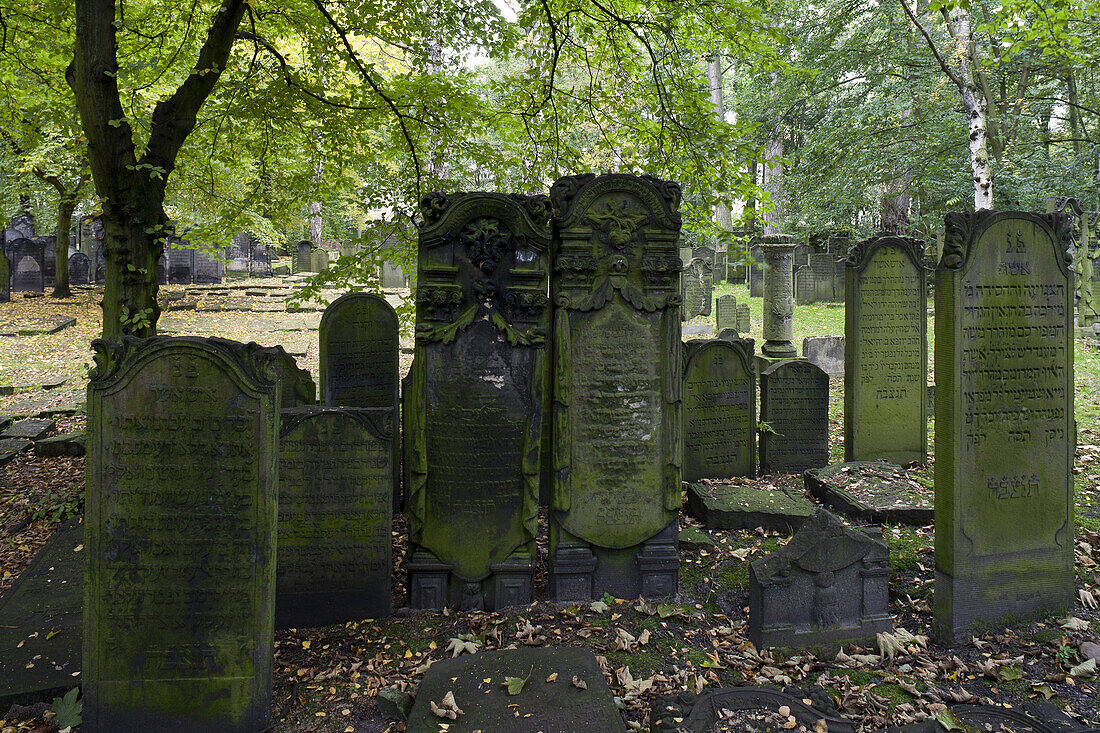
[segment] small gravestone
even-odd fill
[[[736,308],[735,328],[740,333],[747,333],[751,331],[751,321],[749,304],[745,303],[739,303]]]
[[[1068,248],[1072,234],[1063,213],[985,212],[947,215],[943,254],[936,272],[935,376],[936,392],[936,584],[934,609],[936,637],[947,643],[969,638],[978,625],[1068,612],[1074,604],[1074,520],[1073,516],[1074,406],[1073,276]]]
[[[319,338],[321,401],[327,406],[396,408],[399,388],[398,377],[399,323],[393,307],[381,296],[370,293],[349,293],[337,299],[326,308],[320,322]]]
[[[726,478],[755,475],[756,384],[752,350],[744,343],[720,340],[688,341],[684,346],[685,357],[683,402],[684,418],[684,447],[683,480],[693,481],[703,478]]]
[[[12,264],[12,270],[10,292],[41,292],[44,287],[44,258],[42,246],[30,239],[17,239],[9,245]]]
[[[731,295],[723,295],[715,299],[716,330],[720,331],[726,328],[737,328],[737,301],[735,296]]]
[[[547,421],[548,334],[552,322],[547,294],[550,271],[550,201],[544,196],[528,197],[486,193],[430,194],[421,201],[423,219],[419,233],[415,356],[406,399],[406,449],[409,460],[409,603],[414,608],[456,607],[489,610],[531,602],[544,426]]]
[[[855,733],[855,727],[834,708],[828,694],[818,687],[809,690],[789,687],[782,692],[774,688],[744,686],[706,690],[699,695],[685,691],[674,697],[659,698],[653,703],[650,733],[714,733],[718,731],[735,731],[739,733],[772,733],[776,731],[826,731],[830,733]]]
[[[446,725],[448,733],[578,733],[625,733],[626,729],[596,658],[590,650],[574,647],[528,648],[487,651],[434,662],[425,674],[416,694],[416,700],[408,721],[407,730],[428,733]],[[431,703],[440,706],[449,694],[455,706],[463,712],[453,720],[439,717],[431,711]],[[514,695],[509,693],[508,679],[526,680]]]
[[[818,302],[818,292],[815,272],[807,264],[796,268],[794,275],[794,304],[803,306],[813,304]]]
[[[294,273],[311,272],[312,260],[311,254],[313,249],[311,242],[306,239],[297,243],[294,264]]]
[[[279,385],[275,350],[218,339],[162,337],[93,342],[96,364],[88,388],[88,440],[85,550],[87,558],[82,666],[83,729],[90,733],[201,730],[229,733],[254,733],[268,728],[271,710],[277,497]]]
[[[10,298],[11,276],[12,272],[11,263],[6,253],[0,250],[0,302],[9,302]]]
[[[36,554],[30,564],[0,600],[0,694],[0,708],[7,709],[13,702],[27,705],[37,701],[47,701],[81,684],[82,599],[84,559],[84,528],[77,518],[64,523]]]
[[[761,472],[766,473],[799,473],[810,468],[817,468],[828,464],[829,456],[828,434],[829,420],[829,376],[819,367],[800,358],[776,362],[761,373],[761,428],[759,436]]]
[[[90,261],[87,255],[81,252],[76,252],[70,256],[68,264],[70,285],[88,285],[90,277]]]
[[[551,595],[559,601],[598,598],[606,592],[621,598],[674,596],[678,579],[677,518],[681,503],[682,397],[678,237],[681,225],[679,184],[650,178],[608,173],[561,178],[550,190],[555,212],[555,295],[554,438],[550,520]]]
[[[880,530],[861,532],[850,529],[826,510],[818,509],[803,525],[786,545],[768,556],[752,561],[749,566],[749,637],[758,650],[767,647],[803,647],[836,649],[845,643],[873,644],[877,634],[892,632],[893,622],[889,610],[889,551]]]
[[[927,319],[925,273],[920,242],[912,239],[885,235],[863,241],[853,248],[847,262],[845,336],[842,347],[844,371],[845,459],[851,461],[882,459],[901,464],[925,461],[927,456],[927,414],[923,389],[927,376]]]
[[[761,488],[725,483],[692,483],[687,486],[688,505],[692,513],[708,527],[714,529],[754,529],[758,527],[785,533],[793,532],[817,509],[816,505],[797,491]]]
[[[399,289],[408,287],[408,279],[401,267],[391,260],[386,260],[382,264],[380,276],[381,287],[385,289]]]
[[[303,407],[283,410],[280,443],[278,537],[275,618],[276,628],[325,626],[354,620],[388,617],[391,612],[391,578],[392,562],[391,511],[396,471],[396,410],[374,409]]]
[[[684,269],[683,276],[684,289],[683,298],[683,320],[689,320],[697,316],[709,316],[712,308],[712,294],[711,269],[706,260],[699,258],[693,258]]]
[[[806,360],[818,366],[830,376],[839,378],[844,376],[845,368],[845,336],[831,336],[812,337],[804,338],[802,346],[802,354]]]
[[[870,462],[849,462],[806,471],[803,476],[807,491],[824,504],[847,515],[871,522],[897,524],[931,525],[933,521],[933,493],[931,488],[907,476],[899,466],[880,461]]]

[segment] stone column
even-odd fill
[[[796,244],[793,237],[786,235],[764,235],[759,244],[764,261],[763,314],[763,334],[765,342],[761,348],[763,356],[777,358],[795,358],[798,352],[792,341],[793,333],[793,255]]]

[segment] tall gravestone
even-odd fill
[[[399,327],[397,315],[385,298],[372,293],[348,293],[334,301],[325,309],[319,327],[320,380],[323,405],[334,407],[377,407],[396,408],[399,394],[398,360],[399,356]]]
[[[56,236],[37,237],[32,240],[41,248],[42,254],[42,270],[44,287],[53,286],[56,275]]]
[[[1072,504],[1074,442],[1073,405],[1072,264],[1068,250],[1072,234],[1064,213],[983,212],[947,214],[944,251],[936,272],[935,343],[935,519],[936,579],[934,609],[936,635],[948,643],[968,637],[980,624],[1072,610],[1074,599],[1074,534]]]
[[[559,179],[550,190],[555,212],[554,437],[550,519],[551,596],[559,600],[587,599],[608,592],[618,597],[669,596],[676,592],[678,567],[677,518],[681,500],[682,419],[679,267],[680,189],[677,184],[648,177],[590,174]]]
[[[0,250],[0,302],[6,302],[10,301],[10,283],[12,270],[11,263],[6,253]]]
[[[88,388],[87,505],[85,515],[86,584],[84,593],[83,730],[92,733],[185,732],[199,729],[216,733],[258,733],[269,727],[272,679],[278,456],[278,384],[274,350],[218,339],[155,337],[141,340],[128,337],[122,342],[94,341],[96,366]]]
[[[711,269],[706,260],[699,258],[693,258],[683,270],[683,320],[689,320],[697,316],[709,316],[712,308],[712,292]]]
[[[1078,310],[1078,325],[1095,329],[1100,322],[1100,260],[1100,211],[1083,211],[1082,218],[1083,238],[1085,242],[1084,252],[1078,258],[1078,270],[1077,274],[1079,295]]]
[[[12,264],[11,292],[41,292],[44,288],[44,269],[43,248],[33,240],[25,238],[20,238],[9,244]]]
[[[542,443],[548,371],[550,204],[545,196],[526,197],[487,193],[430,194],[421,202],[415,351],[406,404],[410,557],[408,561],[410,605],[416,607],[498,608],[527,603],[532,599]]]
[[[803,265],[796,268],[794,274],[794,302],[798,305],[809,305],[818,302],[818,289],[815,271],[809,265]]]
[[[196,284],[213,284],[222,282],[223,277],[225,270],[225,265],[219,259],[204,251],[196,250],[194,253],[194,272],[193,282]]]
[[[925,281],[921,244],[917,240],[895,236],[879,236],[858,243],[847,258],[844,357],[844,417],[846,461],[886,460],[902,465],[927,459],[927,416],[925,386],[927,379],[927,314]]]
[[[298,273],[311,271],[312,263],[312,243],[308,240],[304,240],[297,243],[294,264],[294,271]]]
[[[275,628],[323,626],[355,620],[386,617],[391,614],[392,527],[392,495],[396,472],[396,411],[392,408],[373,409],[303,407],[283,410],[280,448],[278,534]]]
[[[257,243],[251,247],[249,272],[252,277],[266,278],[272,276],[271,262],[267,245]]]
[[[749,304],[745,303],[738,303],[736,309],[736,318],[734,328],[740,333],[748,333],[751,329],[751,317]]]
[[[88,256],[81,252],[76,252],[69,256],[69,279],[70,285],[87,285],[90,280],[90,262]]]
[[[715,299],[716,331],[721,331],[726,328],[737,328],[737,300],[735,296],[731,295],[723,295]]]
[[[759,436],[761,472],[766,473],[799,473],[810,468],[819,468],[829,464],[828,432],[829,376],[819,367],[801,358],[776,362],[761,373],[761,404],[760,419],[763,424]]]
[[[752,348],[747,341],[691,340],[684,344],[685,359],[683,396],[684,434],[683,481],[695,481],[702,478],[728,478],[738,476],[754,476],[756,460],[756,384]]]

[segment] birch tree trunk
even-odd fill
[[[974,66],[981,61],[970,56],[974,47],[969,13],[961,7],[952,11],[951,18],[955,40],[955,60],[957,71],[956,83],[959,88],[968,124],[970,157],[974,184],[974,206],[976,210],[993,209],[992,169],[989,158],[988,111],[986,98],[978,88]]]
[[[707,74],[711,101],[714,106],[715,116],[720,123],[725,121],[725,112],[723,94],[721,66],[721,56],[718,52],[708,58]],[[733,230],[732,215],[730,209],[726,203],[719,201],[715,207],[715,219],[720,226],[727,231]]]

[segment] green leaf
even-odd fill
[[[52,708],[55,715],[53,722],[60,728],[74,727],[81,724],[82,700],[78,699],[79,693],[79,687],[72,689],[62,697],[54,698]]]
[[[965,726],[961,722],[950,709],[945,709],[936,714],[935,718],[947,731],[956,730],[964,730]]]
[[[513,696],[518,695],[522,690],[527,680],[526,678],[512,677],[508,677],[503,683],[507,688],[509,696]]]

